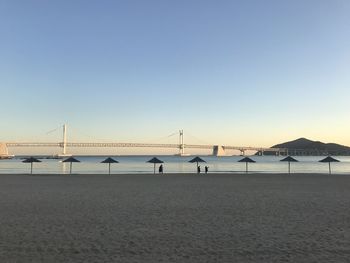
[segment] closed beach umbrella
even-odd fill
[[[164,163],[164,162],[155,157],[150,160],[146,162],[151,163],[155,164],[154,165],[154,173],[155,175],[156,165],[158,163]]]
[[[72,163],[75,162],[81,162],[73,157],[70,157],[62,161],[66,163],[67,162],[71,163],[70,164],[70,175],[72,172]]]
[[[253,163],[257,162],[248,157],[246,157],[242,159],[237,162],[245,162],[246,164],[246,173],[248,173],[248,163]]]
[[[329,174],[331,174],[331,162],[340,162],[339,160],[332,158],[334,157],[329,156],[327,157],[326,158],[319,161],[320,162],[324,163],[328,163],[329,165]]]
[[[198,170],[199,164],[200,162],[205,163],[206,163],[206,161],[197,156],[198,157],[196,157],[189,161],[191,163],[196,163],[197,165],[197,172]]]
[[[23,160],[23,163],[31,163],[31,172],[30,173],[32,174],[33,167],[33,163],[36,162],[41,162],[41,161],[35,158],[31,157],[29,158],[25,158],[27,159]]]
[[[290,175],[290,163],[293,162],[297,162],[299,161],[290,156],[287,156],[287,157],[279,161],[286,162],[288,162],[288,172]]]
[[[110,175],[110,171],[111,163],[119,163],[119,162],[110,157],[107,158],[100,163],[107,163],[109,166],[109,173]]]

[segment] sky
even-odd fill
[[[0,141],[61,141],[61,131],[47,132],[67,123],[69,141],[154,142],[177,142],[177,136],[166,137],[180,129],[185,130],[185,143],[251,146],[269,146],[301,137],[328,142],[350,145],[349,103],[350,91],[350,0],[295,0],[291,1],[269,0],[175,0],[112,0],[68,0],[53,1],[41,0],[0,0],[0,90],[1,106]]]

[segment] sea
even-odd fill
[[[108,157],[112,157],[120,163],[111,164],[111,174],[118,174],[153,173],[154,165],[146,162],[152,158],[156,157],[163,161],[164,173],[196,173],[196,164],[188,161],[196,156],[188,156],[184,157],[167,155],[160,155],[156,156],[146,155],[139,156],[133,155],[131,156],[73,156],[81,162],[79,163],[72,163],[72,173],[77,174],[104,174],[108,173],[108,165],[100,162]],[[246,163],[237,162],[243,158],[242,156],[226,156],[222,157],[210,156],[200,156],[207,163],[200,163],[202,173],[205,166],[209,166],[209,173],[242,173],[246,171]],[[248,163],[248,169],[250,173],[288,173],[288,163],[280,161],[284,156],[249,156],[257,163]],[[318,161],[326,157],[323,156],[297,156],[298,163],[291,163],[291,173],[329,173],[328,163],[321,163]],[[42,158],[40,163],[33,163],[33,173],[38,174],[69,174],[70,170],[70,163],[63,163],[61,159],[48,159]],[[25,156],[17,156],[12,159],[0,160],[0,174],[25,174],[30,172],[30,164],[21,162]],[[350,156],[335,156],[340,162],[331,164],[332,173],[341,174],[350,174]]]

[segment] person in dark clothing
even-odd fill
[[[205,172],[207,175],[209,168],[208,166],[205,166]]]
[[[201,173],[201,169],[199,165],[197,168],[197,173],[200,174]]]
[[[159,168],[159,173],[162,174],[163,174],[163,165],[160,165]]]

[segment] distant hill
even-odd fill
[[[318,141],[314,141],[304,138],[300,138],[296,140],[283,143],[272,146],[272,148],[287,148],[290,154],[299,155],[350,155],[350,147],[333,143],[325,143]]]

